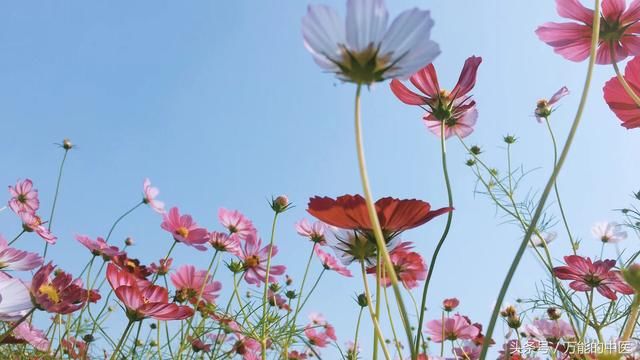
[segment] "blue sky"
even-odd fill
[[[79,146],[69,155],[54,230],[60,242],[49,252],[66,270],[80,272],[85,252],[73,239],[73,234],[104,235],[115,218],[139,201],[142,181],[147,176],[161,189],[161,199],[192,214],[203,225],[215,229],[218,207],[238,208],[252,219],[266,238],[272,216],[265,199],[284,193],[298,206],[284,215],[277,232],[278,260],[285,260],[293,276],[300,279],[310,245],[295,234],[293,223],[304,216],[307,198],[314,195],[334,196],[360,192],[352,124],[354,85],[344,84],[318,69],[302,45],[300,21],[306,10],[306,1],[273,2],[174,2],[168,1],[110,2],[53,1],[41,3],[7,2],[0,4],[0,131],[3,135],[1,183],[9,185],[19,178],[32,177],[40,191],[46,214],[51,203],[61,152],[54,144],[67,137]],[[483,147],[487,161],[504,169],[503,135],[514,134],[520,139],[514,149],[514,161],[536,170],[527,181],[534,191],[543,187],[553,158],[547,132],[531,115],[537,99],[550,96],[564,84],[572,91],[552,118],[558,138],[563,140],[575,112],[587,63],[568,63],[535,37],[533,30],[544,21],[558,21],[553,2],[451,1],[394,1],[389,5],[392,17],[412,5],[430,9],[436,24],[431,35],[444,51],[435,61],[442,87],[453,87],[465,59],[472,54],[484,57],[474,94],[480,114],[477,128],[468,141]],[[450,162],[456,209],[453,229],[439,259],[428,305],[436,310],[442,298],[456,296],[462,300],[461,311],[486,324],[495,296],[521,237],[517,229],[504,221],[485,197],[473,194],[475,178],[463,162],[467,159],[457,141],[450,141]],[[631,192],[640,189],[639,171],[633,159],[640,149],[638,132],[624,130],[602,100],[602,85],[614,73],[610,67],[598,66],[583,123],[559,182],[574,233],[584,239],[583,255],[597,255],[600,246],[588,232],[594,221],[618,219],[612,210],[629,204]],[[373,195],[425,199],[437,208],[447,203],[440,167],[438,139],[424,129],[419,109],[407,107],[395,99],[384,82],[363,94],[363,124]],[[351,297],[362,290],[361,282],[328,274],[308,308],[319,311],[336,324],[341,341],[350,340],[357,312]],[[160,219],[148,209],[140,209],[122,223],[112,238],[116,243],[131,235],[137,242],[132,254],[147,262],[159,259],[170,246],[170,240],[159,227]],[[544,273],[532,255],[527,253],[507,298],[532,297],[533,285]],[[441,219],[404,235],[429,259],[443,225]],[[16,218],[7,211],[0,213],[0,233],[10,238],[19,230]],[[176,262],[191,261],[206,268],[207,256],[182,247],[176,253]],[[567,240],[558,226],[559,238],[551,249],[555,259],[567,253]],[[40,250],[42,241],[33,236],[20,240],[19,245]],[[344,14],[344,1],[325,1]],[[628,239],[626,246],[637,250],[637,239]],[[613,248],[604,251],[614,257]]]

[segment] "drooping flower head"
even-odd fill
[[[592,228],[592,235],[597,239],[604,243],[617,243],[627,238],[627,233],[622,230],[622,226],[614,222],[600,222],[595,224]]]
[[[88,290],[84,288],[81,279],[73,280],[71,275],[58,269],[54,272],[55,266],[50,262],[38,270],[34,276],[30,286],[31,297],[34,305],[39,309],[52,313],[63,314],[68,314],[76,311],[83,307],[86,302],[95,302],[100,299],[100,295],[94,290]]]
[[[230,234],[236,234],[236,236],[243,240],[245,240],[253,235],[256,231],[251,221],[243,215],[243,214],[236,210],[228,210],[224,208],[220,208],[218,213],[218,217],[221,224],[228,230]]]
[[[277,246],[268,245],[261,248],[262,242],[255,232],[250,236],[248,236],[238,255],[239,259],[242,261],[245,273],[244,278],[247,283],[258,286],[262,283],[271,283],[276,282],[276,277],[284,274],[286,267],[282,265],[273,265],[273,259],[269,271],[269,278],[265,280],[267,269],[267,261],[270,251],[272,259],[277,255],[278,251]]]
[[[606,82],[603,90],[604,94],[604,98],[610,109],[612,110],[622,123],[621,125],[627,129],[631,129],[640,127],[640,108],[625,90],[616,75]],[[640,57],[635,57],[628,62],[625,69],[624,78],[635,93],[640,95]]]
[[[220,282],[214,281],[212,276],[205,270],[196,270],[193,265],[183,265],[176,270],[170,277],[173,284],[176,288],[176,301],[181,302],[189,301],[190,303],[195,305],[202,301],[212,304],[219,295],[222,286]]]
[[[426,325],[426,331],[433,342],[440,343],[444,341],[467,340],[472,340],[479,334],[480,330],[469,321],[466,317],[457,314],[450,317],[445,318],[443,323],[441,319],[429,321]]]
[[[214,231],[210,233],[209,242],[213,248],[219,251],[224,252],[229,252],[233,254],[237,254],[240,250],[240,240],[237,234],[227,234],[220,232]]]
[[[35,214],[39,207],[38,191],[33,188],[33,183],[29,178],[24,180],[18,180],[15,186],[9,186],[9,192],[11,197],[8,203],[9,207],[16,213],[25,212]]]
[[[52,234],[43,224],[44,224],[40,217],[34,213],[22,211],[17,213],[22,222],[23,228],[25,232],[34,232],[38,235],[44,240],[48,243],[52,245],[56,243],[57,237]]]
[[[307,219],[303,219],[296,223],[296,230],[299,235],[306,237],[313,242],[322,245],[326,245],[326,239],[325,234],[327,231],[328,226],[320,221],[316,221],[311,224]]]
[[[0,270],[6,271],[10,270],[19,271],[26,271],[35,269],[43,264],[43,258],[36,253],[29,252],[10,247],[5,239],[0,234]]]
[[[305,46],[319,66],[325,70],[336,74],[338,78],[344,81],[365,84],[369,84],[391,78],[405,78],[435,59],[440,52],[439,46],[430,39],[430,32],[434,23],[428,12],[416,8],[402,12],[388,27],[388,13],[383,0],[347,0],[346,22],[344,22],[334,9],[323,5],[309,5],[307,14],[302,18],[302,30]]]
[[[193,310],[187,306],[182,306],[169,302],[167,289],[154,285],[147,281],[141,280],[111,264],[107,264],[107,279],[119,300],[122,302],[126,310],[127,317],[132,321],[139,321],[149,317],[158,320],[183,320],[193,315]]]
[[[538,122],[541,123],[545,119],[549,117],[555,109],[554,107],[558,102],[558,101],[570,93],[567,87],[562,87],[555,93],[552,96],[549,100],[545,99],[538,100],[534,114]]]
[[[420,281],[426,280],[427,275],[427,267],[422,257],[419,253],[405,250],[405,248],[399,245],[399,246],[390,251],[389,255],[395,271],[398,278],[407,289],[412,289],[418,286]],[[382,285],[386,287],[391,286],[391,280],[386,273],[383,273],[381,280]],[[367,273],[376,274],[378,270],[376,265],[367,269]]]
[[[336,258],[325,252],[318,247],[314,249],[316,255],[320,260],[324,268],[328,270],[334,271],[346,277],[352,277],[351,271],[344,266],[340,264]]]
[[[28,311],[34,307],[31,301],[31,297],[27,286],[21,280],[13,278],[0,279],[0,321],[14,321],[23,317]]]
[[[143,183],[143,202],[151,207],[155,211],[160,214],[162,214],[166,211],[164,209],[165,205],[164,202],[157,200],[156,197],[158,196],[159,192],[158,188],[151,186],[150,179],[146,178]]]
[[[101,256],[105,260],[109,260],[114,257],[125,253],[118,248],[118,247],[110,245],[106,242],[103,238],[99,237],[95,240],[93,240],[87,236],[83,235],[77,235],[76,240],[86,247],[94,256]]]
[[[601,64],[611,64],[613,51],[615,56],[613,61],[619,62],[629,56],[634,56],[640,54],[640,23],[640,2],[634,1],[627,7],[624,0],[602,0],[599,41],[597,48],[596,63]],[[556,0],[557,11],[560,16],[577,22],[567,22],[563,23],[549,22],[538,27],[536,33],[540,40],[553,47],[556,53],[571,61],[579,62],[588,58],[590,50],[593,25],[594,11],[583,6],[579,0]]]
[[[450,92],[440,87],[435,68],[431,63],[410,77],[410,81],[423,95],[418,94],[410,90],[398,80],[393,80],[390,85],[392,91],[398,99],[406,104],[420,106],[426,110],[427,114],[424,118],[427,128],[436,135],[441,136],[443,124],[446,139],[454,135],[463,138],[471,134],[478,116],[474,101],[469,94],[475,85],[478,66],[482,61],[482,57],[472,56],[466,60],[459,78],[458,82]]]
[[[207,248],[203,244],[207,243],[209,239],[209,234],[207,230],[203,228],[201,228],[195,223],[190,215],[181,215],[177,207],[172,207],[167,214],[163,214],[163,221],[161,225],[161,228],[171,233],[175,241],[177,241],[193,247],[201,251],[205,251]]]
[[[619,271],[612,270],[616,264],[616,260],[600,260],[593,262],[590,258],[586,258],[576,255],[564,256],[565,263],[568,265],[553,268],[555,274],[559,279],[566,280],[571,280],[569,285],[573,290],[586,292],[595,289],[602,295],[611,300],[617,300],[616,292],[629,295],[634,293],[633,289],[626,284],[622,279]]]

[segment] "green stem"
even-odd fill
[[[360,309],[356,326],[354,338],[354,354],[353,359],[349,358],[347,359],[350,360],[355,360],[357,359],[358,347],[358,338],[362,315],[364,308],[360,306]]]
[[[512,279],[526,248],[528,242],[532,235],[543,212],[544,206],[559,173],[568,155],[572,143],[580,123],[583,111],[586,104],[595,62],[600,28],[600,0],[595,0],[595,4],[590,55],[587,73],[580,103],[570,131],[560,156],[552,174],[548,181],[542,194],[535,212],[528,229],[520,245],[501,288],[495,305],[487,331],[486,336],[480,356],[480,360],[485,360],[500,310],[503,301]]]
[[[263,300],[262,302],[263,308],[262,320],[263,324],[261,344],[261,349],[262,359],[265,360],[266,358],[267,336],[267,325],[268,301],[267,297],[269,285],[269,279],[271,267],[272,253],[273,246],[275,238],[275,232],[277,220],[279,213],[278,211],[275,211],[272,223],[271,231],[268,254],[267,260],[266,271],[264,283]]]
[[[135,358],[136,353],[135,352],[141,329],[141,328],[143,321],[139,321],[138,324],[138,326],[132,348],[130,352],[132,355],[132,359],[136,359]]]
[[[360,261],[361,266],[362,280],[364,285],[365,291],[365,295],[367,299],[367,305],[374,327],[374,332],[378,338],[382,349],[386,359],[388,360],[392,359],[385,344],[384,337],[381,330],[373,308],[372,301],[370,294],[368,283],[366,276],[366,269],[364,263],[364,261]]]
[[[48,231],[51,231],[53,219],[55,212],[61,181],[62,176],[65,162],[68,154],[68,149],[65,148],[63,158],[59,167],[58,175],[56,185],[53,201],[52,207],[48,221],[48,226],[47,224]],[[49,243],[45,241],[45,247],[43,253],[43,258],[46,259],[48,248]]]
[[[109,231],[105,240],[106,241],[108,242],[114,230],[120,221],[139,207],[145,203],[141,201],[129,210],[127,211],[118,218],[116,220],[112,225]]]
[[[375,237],[378,250],[381,254],[385,267],[392,285],[399,310],[402,319],[409,344],[413,343],[413,337],[411,328],[410,328],[406,309],[396,273],[388,252],[386,248],[386,244],[377,214],[370,188],[366,166],[361,127],[360,104],[360,99],[362,84],[358,83],[355,98],[355,109],[354,114],[356,146],[359,169],[366,205],[374,236]],[[411,358],[415,360],[417,356],[413,347],[409,346],[411,353]]]
[[[640,314],[640,297],[636,294],[630,308],[629,317],[628,315],[627,323],[622,334],[621,340],[622,342],[627,341],[631,338],[632,335]]]
[[[134,322],[130,320],[129,320],[127,325],[119,341],[110,358],[110,360],[115,360],[117,355],[118,357],[120,353],[120,350],[126,338],[127,338],[131,328]]]
[[[429,286],[439,252],[447,237],[452,223],[453,211],[450,211],[447,216],[447,221],[441,237],[436,246],[428,269],[428,273],[423,290],[416,337],[414,354],[418,354],[420,350],[421,333],[424,320],[427,296]],[[448,201],[448,206],[453,209],[453,195],[449,176],[448,172],[445,140],[445,123],[443,120],[441,127],[441,131],[440,135],[441,139],[441,162],[447,191]]]

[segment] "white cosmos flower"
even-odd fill
[[[595,224],[592,228],[592,232],[593,236],[604,243],[616,243],[627,238],[627,233],[624,231],[622,231],[622,226],[614,222],[600,222]]]
[[[333,8],[323,5],[309,5],[307,14],[302,18],[302,30],[305,46],[312,55],[316,63],[324,69],[336,73],[339,78],[345,81],[367,84],[391,78],[405,79],[434,60],[440,53],[439,45],[430,39],[430,31],[434,24],[429,11],[414,8],[403,12],[395,18],[388,28],[389,15],[383,0],[347,0],[347,11],[345,23]]]
[[[33,308],[29,291],[25,284],[21,280],[13,278],[4,278],[0,280],[0,321],[14,321],[23,317],[27,311]]]
[[[536,234],[533,234],[529,243],[528,246],[531,247],[535,246],[536,247],[544,247],[543,244],[543,240],[547,245],[556,239],[558,233],[554,232],[544,232],[539,235],[543,236],[541,237]]]

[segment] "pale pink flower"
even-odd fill
[[[617,243],[627,238],[627,232],[622,230],[622,226],[614,222],[599,222],[594,225],[591,230],[594,237],[604,243]]]
[[[17,326],[13,331],[13,335],[18,339],[21,339],[28,342],[31,345],[38,350],[43,352],[48,351],[50,347],[50,343],[46,336],[44,332],[40,330],[33,327],[28,321],[24,321]]]
[[[544,119],[549,117],[553,111],[555,111],[554,105],[556,105],[558,101],[570,93],[566,86],[561,88],[555,93],[552,96],[549,100],[545,99],[538,100],[534,114],[538,122],[541,123]]]
[[[224,208],[220,208],[218,213],[218,217],[221,224],[228,230],[230,234],[236,234],[240,239],[245,240],[249,237],[253,235],[256,231],[251,221],[243,215],[243,214],[236,210],[228,210]]]
[[[426,325],[426,331],[430,336],[432,341],[439,343],[449,340],[472,340],[479,334],[479,330],[476,326],[472,325],[466,317],[457,314],[444,319],[444,324],[441,319],[429,321]]]
[[[40,217],[33,213],[22,211],[18,213],[18,215],[22,222],[24,231],[29,232],[34,232],[38,235],[44,240],[48,243],[52,245],[56,243],[57,237],[52,234],[44,225]]]
[[[76,240],[86,247],[94,256],[100,256],[107,261],[116,256],[124,254],[124,252],[119,250],[119,248],[115,246],[109,245],[103,238],[99,237],[95,240],[93,240],[87,236],[83,235],[76,235]]]
[[[247,283],[259,286],[262,283],[268,282],[269,283],[276,282],[276,277],[284,274],[286,267],[282,265],[273,265],[273,259],[271,264],[268,281],[265,281],[267,266],[267,261],[269,254],[269,249],[271,249],[271,258],[278,254],[278,247],[269,245],[261,248],[262,241],[254,232],[252,235],[248,236],[238,256],[243,262],[245,270],[245,274],[244,278]]]
[[[15,213],[26,212],[33,214],[39,209],[39,204],[38,191],[33,188],[33,184],[30,179],[26,179],[23,181],[18,180],[15,186],[9,186],[9,192],[11,197],[8,203],[9,206]]]
[[[36,253],[33,253],[9,247],[7,242],[0,234],[0,270],[5,270],[26,271],[34,269],[42,265],[43,263],[43,258]]]
[[[318,221],[311,223],[306,219],[302,219],[295,225],[297,233],[302,236],[309,238],[313,242],[317,243],[321,245],[326,245],[326,239],[325,234],[328,228],[328,226],[322,222]]]
[[[280,295],[274,292],[270,289],[268,289],[267,300],[269,304],[270,305],[276,307],[281,310],[290,311],[291,311],[291,309],[289,305],[287,300]]]
[[[562,339],[570,339],[575,337],[575,334],[570,324],[562,320],[550,320],[541,319],[533,321],[533,325],[540,330],[541,333],[544,338],[539,340],[545,340],[556,343]]]
[[[28,287],[21,280],[7,277],[0,280],[0,321],[14,321],[21,318],[30,310],[34,307],[32,303]]]
[[[552,231],[548,231],[550,232],[544,232],[539,235],[537,234],[533,234],[530,239],[530,241],[527,245],[530,247],[540,247],[544,248],[547,245],[554,241],[557,237],[557,233]]]
[[[308,317],[311,322],[311,326],[319,326],[324,328],[326,335],[332,340],[337,340],[335,332],[335,328],[330,324],[328,322],[322,314],[313,312],[308,315]]]
[[[158,196],[159,192],[158,188],[151,186],[150,179],[146,178],[143,183],[143,202],[151,207],[155,212],[162,214],[165,212],[164,207],[165,206],[164,202],[157,200],[156,197]]]
[[[176,299],[182,302],[187,301],[195,305],[199,302],[203,300],[211,304],[214,303],[222,287],[221,283],[213,280],[213,277],[205,270],[196,270],[193,265],[183,265],[176,270],[170,277],[173,284],[176,288]]]
[[[168,213],[163,214],[163,220],[161,227],[172,234],[175,241],[177,241],[193,247],[201,251],[206,251],[206,247],[202,245],[208,242],[209,238],[208,230],[201,228],[195,223],[190,215],[180,215],[179,211],[177,207],[172,207]]]
[[[320,260],[323,266],[327,270],[331,270],[336,272],[346,277],[352,277],[352,273],[346,267],[339,263],[337,259],[329,254],[323,251],[317,246],[314,251],[316,255]]]
[[[237,234],[227,234],[220,232],[214,231],[210,233],[209,242],[213,248],[219,251],[224,252],[229,252],[235,255],[239,254],[240,248],[240,240]]]
[[[628,56],[634,56],[640,54],[640,23],[640,1],[634,1],[627,7],[624,0],[603,0],[602,3],[600,35],[597,49],[596,64],[612,64],[611,52],[612,46],[616,62],[623,60]],[[590,51],[594,12],[581,4],[579,0],[556,0],[557,12],[562,17],[577,21],[561,23],[549,22],[538,27],[536,33],[540,40],[553,47],[555,52],[569,60],[578,62],[587,59]]]

